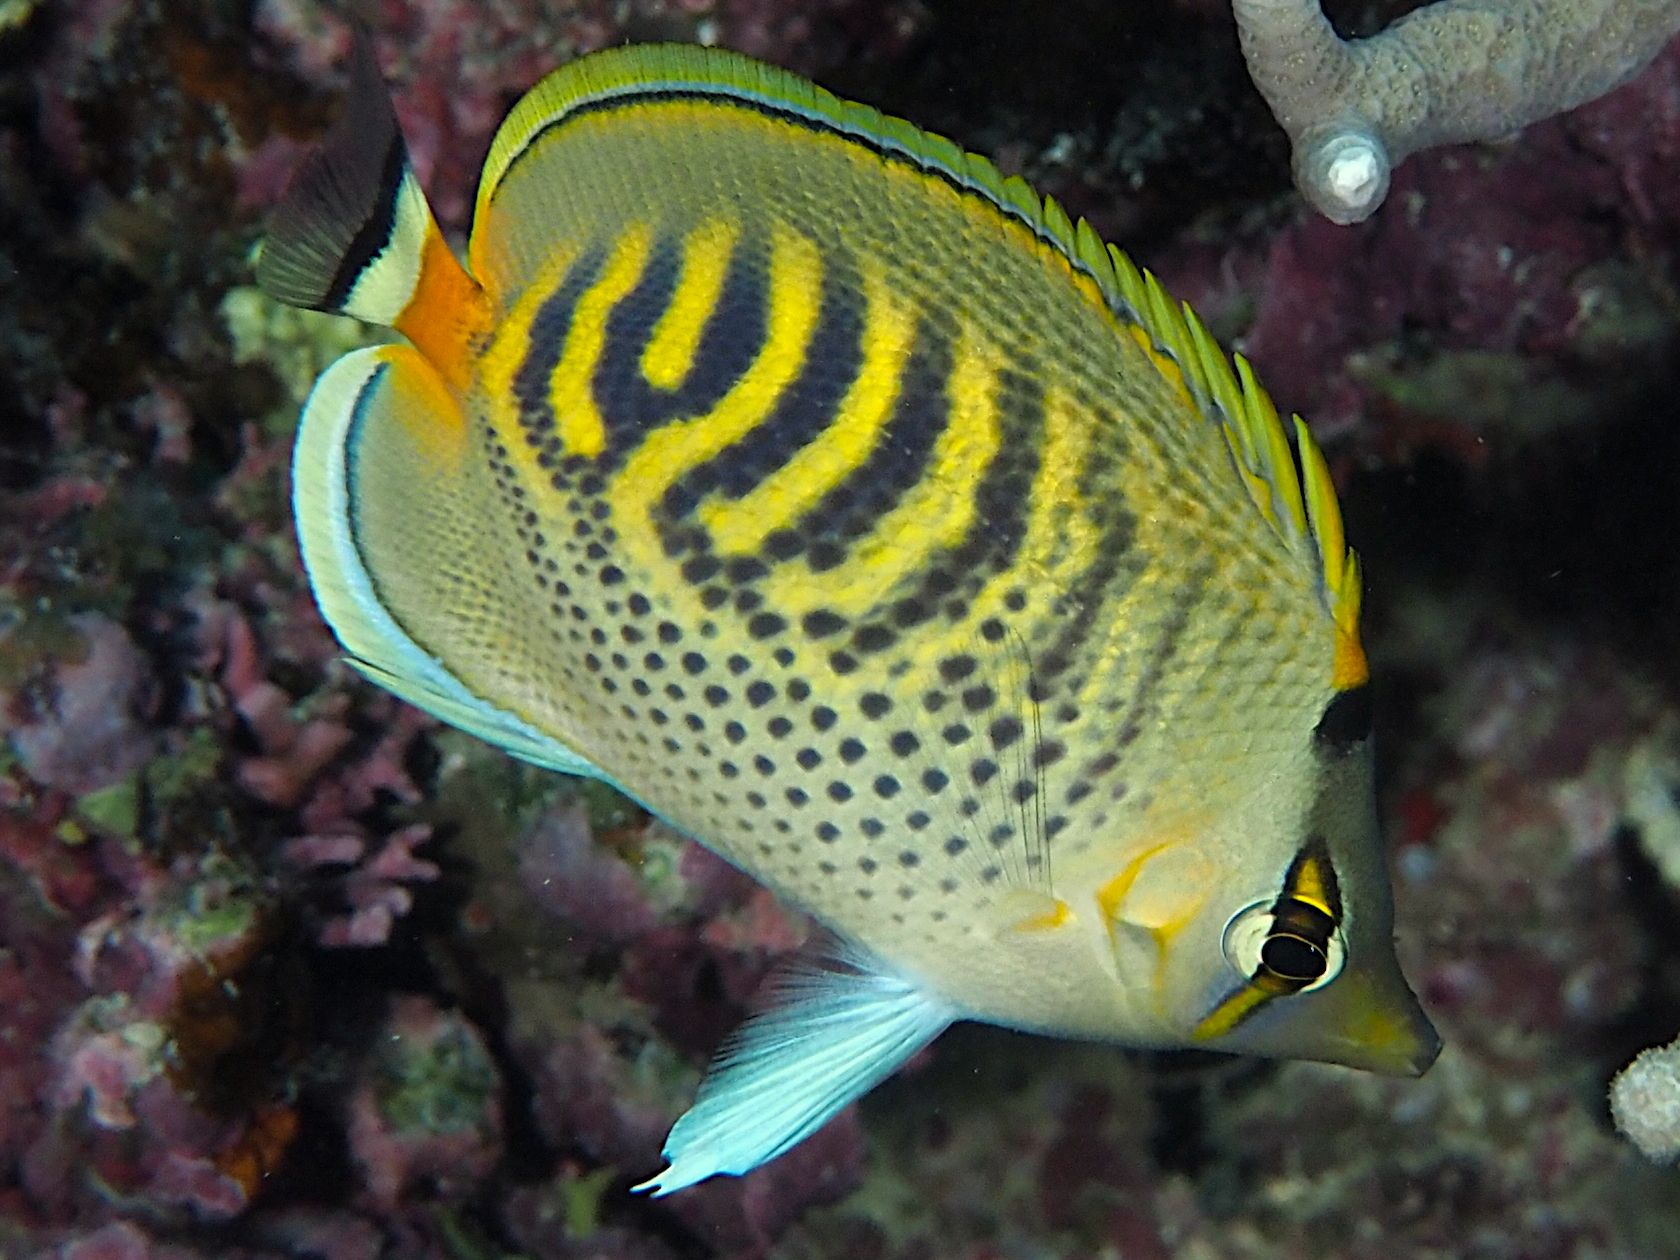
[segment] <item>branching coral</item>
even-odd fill
[[[1415,151],[1437,145],[1496,138],[1602,95],[1636,75],[1680,28],[1680,0],[1439,0],[1402,18],[1373,39],[1342,41],[1315,0],[1232,0],[1246,60],[1256,84],[1292,141],[1295,181],[1305,197],[1328,218],[1343,224],[1364,220],[1383,202],[1393,166]]]

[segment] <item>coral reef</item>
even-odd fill
[[[357,325],[278,311],[251,288],[248,260],[266,207],[335,109],[349,8],[318,0],[42,0],[0,14],[0,558],[0,1253],[43,1260],[700,1257],[1602,1255],[1677,1255],[1680,1173],[1650,1164],[1613,1128],[1604,1093],[1612,1074],[1680,1031],[1680,566],[1672,504],[1680,457],[1672,350],[1680,323],[1680,51],[1672,45],[1618,91],[1498,146],[1424,151],[1397,169],[1383,209],[1351,228],[1303,212],[1288,190],[1287,145],[1247,79],[1229,4],[903,0],[386,0],[354,10],[369,25],[427,187],[453,234],[466,227],[478,165],[502,109],[554,63],[621,39],[681,38],[742,48],[955,134],[1088,215],[1194,303],[1324,441],[1369,575],[1366,616],[1402,955],[1449,1047],[1422,1081],[1392,1082],[1327,1068],[1142,1054],[958,1027],[873,1096],[773,1165],[654,1202],[632,1195],[712,1052],[811,928],[737,873],[614,794],[523,767],[395,702],[345,666],[313,607],[290,533],[286,464],[297,403],[323,364],[367,336]],[[1613,1103],[1625,1129],[1664,1132],[1664,1051],[1644,1060]],[[1343,35],[1376,28],[1410,4],[1327,3]]]

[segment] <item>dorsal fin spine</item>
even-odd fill
[[[1076,225],[1076,246],[1079,259],[1093,276],[1101,277],[1110,265],[1106,246],[1086,219],[1082,217]]]
[[[1309,524],[1303,508],[1300,485],[1294,473],[1294,459],[1274,404],[1259,383],[1249,362],[1239,353],[1233,359],[1244,396],[1244,428],[1266,473],[1281,510],[1278,519],[1289,521],[1298,537],[1307,534]]]
[[[1065,242],[1072,242],[1075,238],[1074,228],[1065,211],[1052,197],[1046,196],[1043,200],[1043,215],[1046,226],[1054,236]]]
[[[1346,552],[1341,519],[1334,488],[1326,462],[1304,421],[1297,416],[1294,421],[1305,492],[1306,509],[1320,550],[1326,586],[1338,599],[1342,596]]]

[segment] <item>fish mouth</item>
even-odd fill
[[[1348,983],[1328,986],[1324,993],[1326,1000],[1323,1015],[1330,1044],[1325,1060],[1394,1076],[1421,1076],[1437,1059],[1443,1042],[1401,974],[1397,963],[1379,970],[1355,971],[1340,978]]]
[[[1335,981],[1318,990],[1272,1002],[1224,1036],[1205,1043],[1210,1048],[1275,1057],[1304,1059],[1336,1064],[1392,1076],[1419,1077],[1436,1061],[1442,1046],[1441,1038],[1408,986],[1395,963],[1372,967],[1349,966]]]

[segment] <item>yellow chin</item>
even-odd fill
[[[1359,967],[1350,964],[1333,982],[1309,993],[1275,997],[1250,984],[1223,1002],[1197,1027],[1193,1040],[1209,1049],[1328,1062],[1391,1075],[1420,1076],[1439,1054],[1441,1040],[1395,965],[1385,960],[1386,965]]]

